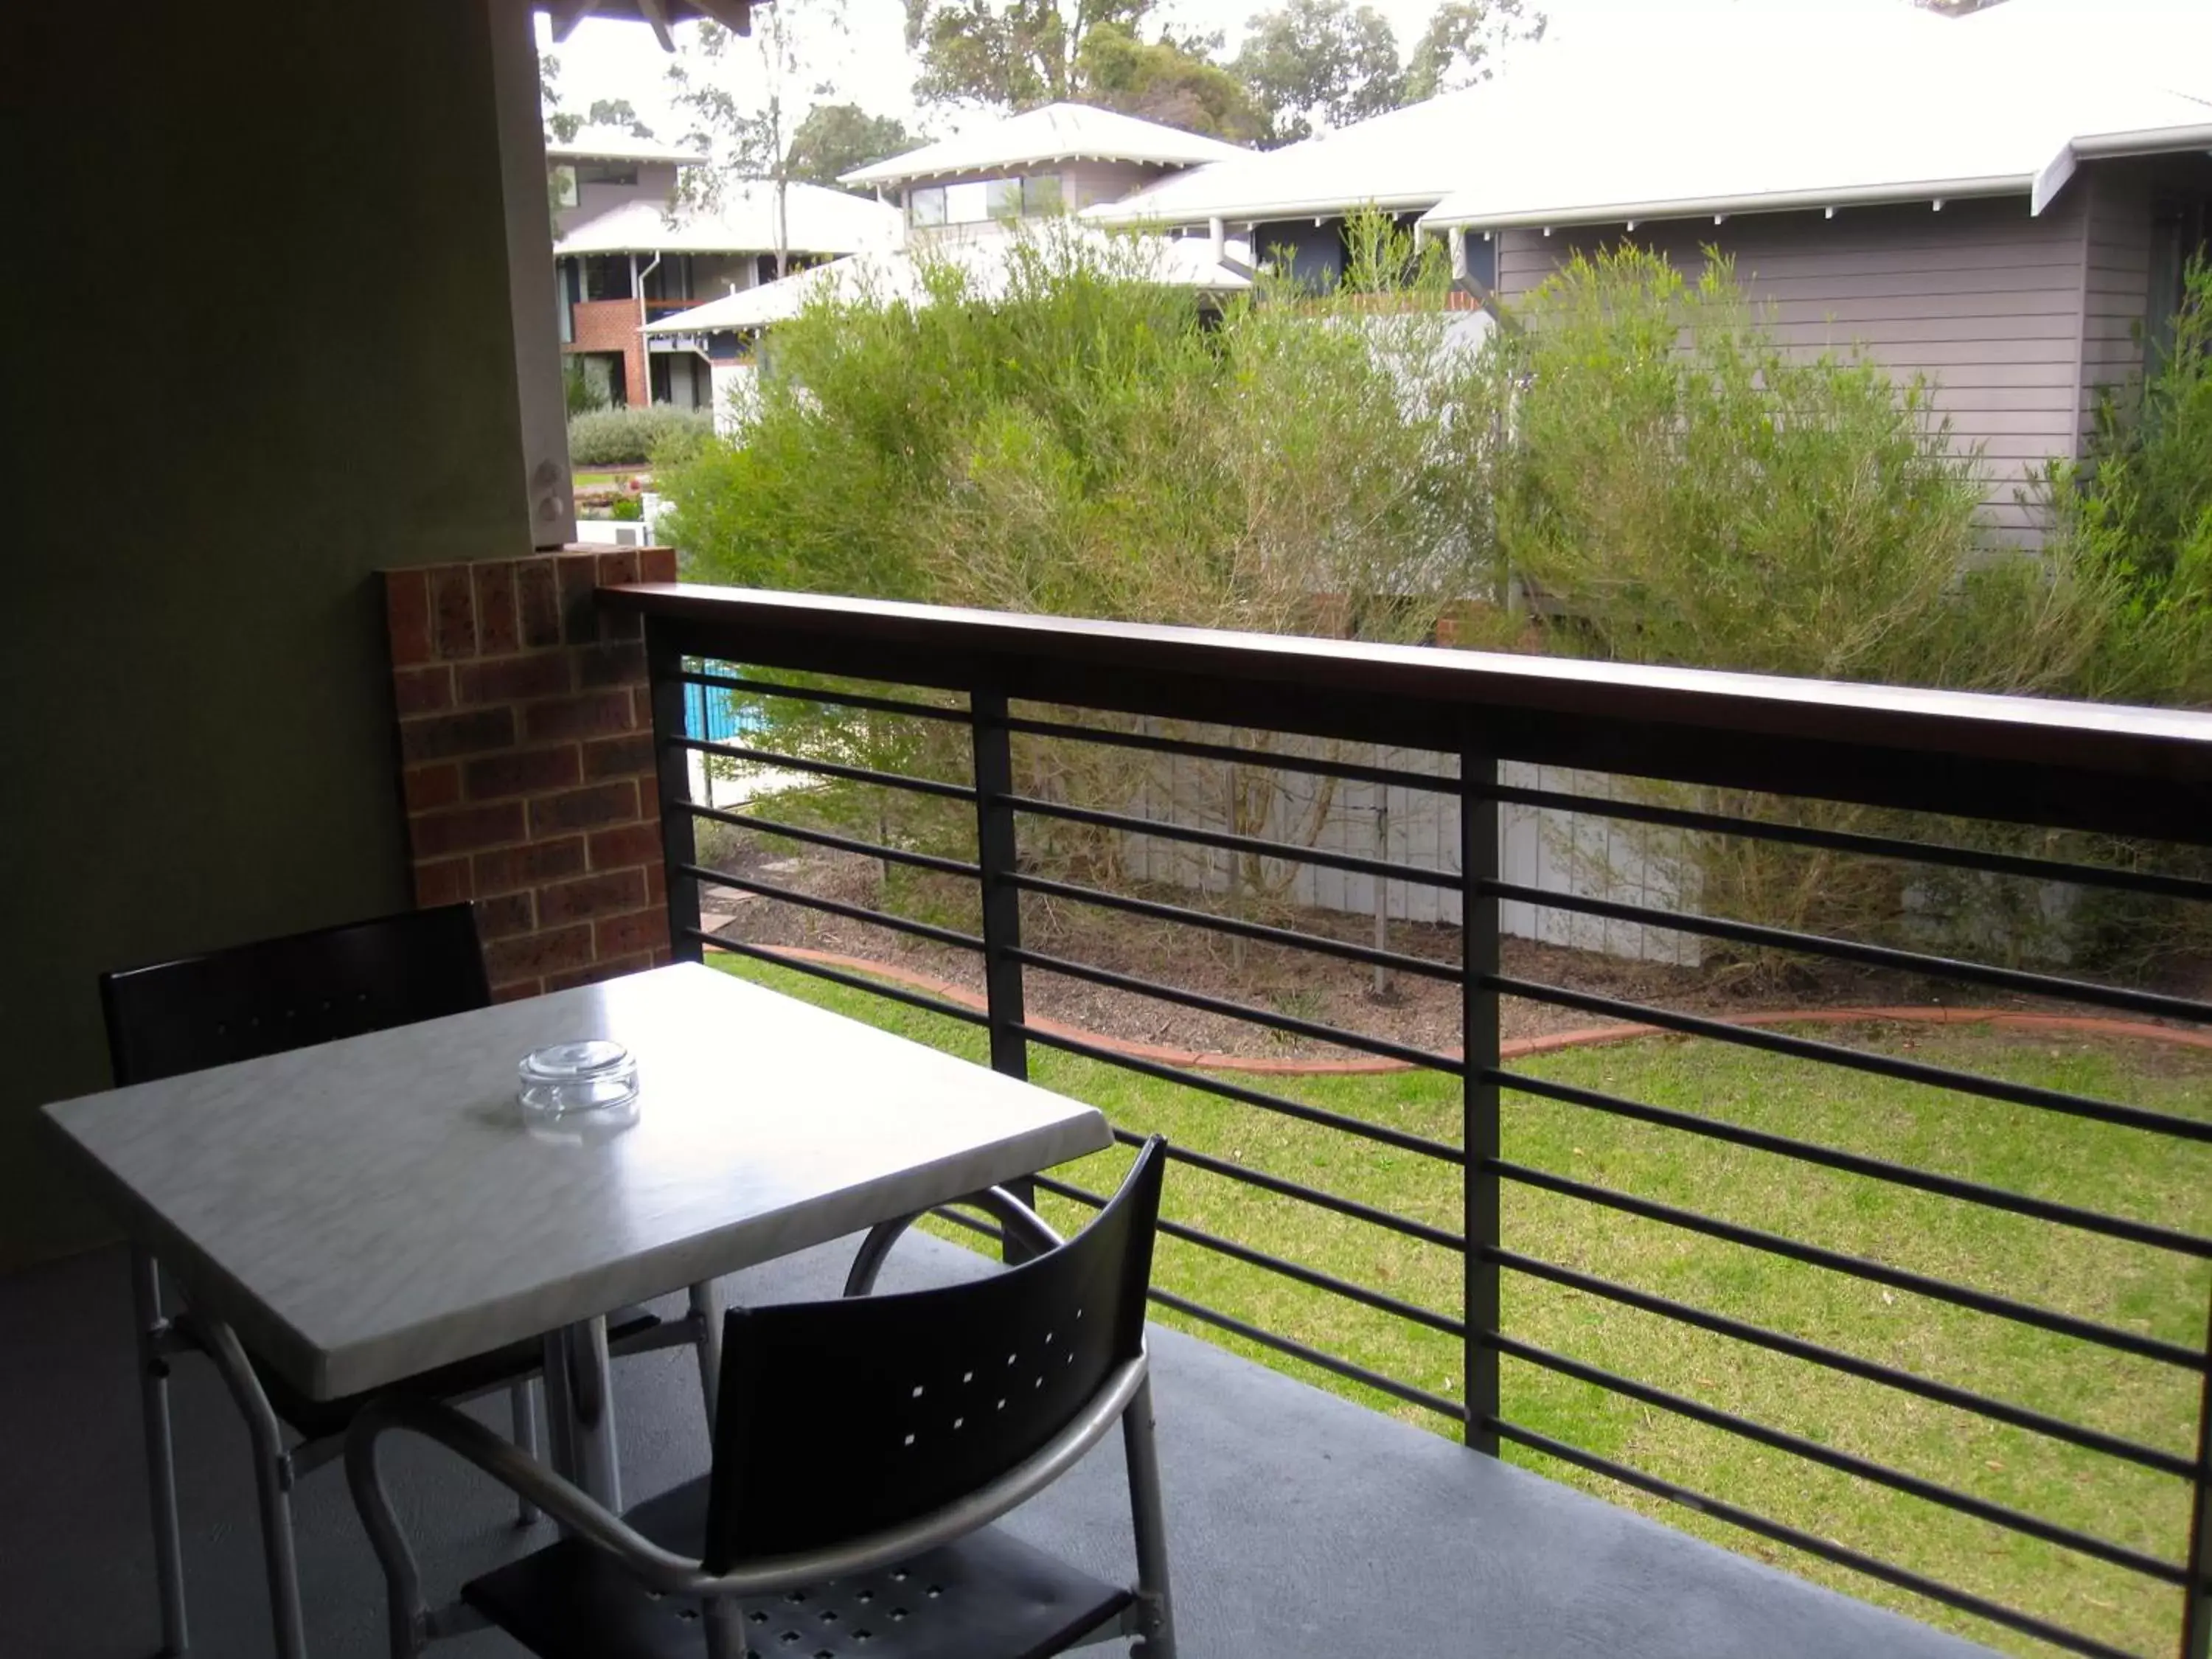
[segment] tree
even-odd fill
[[[1012,112],[1078,97],[1081,84],[1079,64],[1085,44],[1102,26],[1120,26],[1133,37],[1152,6],[1150,0],[906,0],[906,44],[921,59],[914,92],[923,102],[973,101]]]
[[[694,119],[687,141],[710,149],[714,164],[678,170],[678,202],[690,207],[711,209],[720,200],[727,180],[765,180],[773,183],[775,270],[778,278],[788,272],[787,197],[792,173],[789,89],[799,72],[804,48],[787,8],[767,7],[758,13],[752,40],[763,91],[757,107],[750,107],[737,89],[742,58],[734,33],[714,22],[702,22],[693,41],[668,69],[672,102]],[[842,27],[842,9],[830,9],[825,12],[833,27]]]
[[[1383,112],[1401,103],[1404,83],[1395,34],[1387,19],[1370,5],[1352,6],[1351,0],[1289,0],[1281,9],[1252,16],[1248,36],[1233,67],[1249,88],[1267,117],[1272,141],[1290,143]]]
[[[786,152],[785,170],[790,178],[835,188],[841,174],[914,149],[920,141],[896,118],[870,115],[855,103],[817,105],[797,125]]]
[[[1212,56],[1221,46],[1218,35],[1177,40],[1166,30],[1157,41],[1145,41],[1124,23],[1110,22],[1095,27],[1084,40],[1077,58],[1078,82],[1084,100],[1121,112],[1239,143],[1255,142],[1267,132],[1266,118],[1248,86]]]
[[[1522,0],[1442,0],[1410,55],[1406,73],[1402,101],[1415,104],[1443,93],[1461,90],[1490,78],[1495,58],[1507,46],[1520,42],[1533,44],[1542,39],[1549,21],[1545,14],[1527,8]]]
[[[654,132],[639,116],[629,100],[623,99],[593,100],[582,120],[586,127],[616,127],[626,130],[633,137],[648,140],[654,138]]]

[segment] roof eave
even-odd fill
[[[1419,223],[1426,228],[1489,230],[1557,228],[1808,210],[1822,208],[1884,205],[1902,203],[2033,195],[2039,173],[2009,173],[1857,186],[1610,204],[1496,213],[1444,211],[1442,204],[1425,215]]]
[[[1297,218],[1344,216],[1366,209],[1392,213],[1433,209],[1447,192],[1433,190],[1423,191],[1279,200],[1195,206],[1185,209],[1147,212],[1141,204],[1128,200],[1095,206],[1079,216],[1089,222],[1117,229],[1200,225],[1218,218],[1227,223],[1248,224]]]

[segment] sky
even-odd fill
[[[817,84],[830,88],[822,101],[853,101],[873,113],[895,115],[938,137],[987,116],[939,109],[917,111],[910,91],[915,64],[904,50],[902,0],[781,0],[799,27],[806,60],[797,90],[800,105],[811,101]],[[1657,17],[1726,27],[1730,21],[1756,15],[1765,31],[1803,35],[1806,64],[1816,64],[1838,30],[1869,15],[1894,17],[1910,9],[1911,0],[1540,0],[1553,21],[1547,41],[1516,51],[1540,54],[1559,41],[1581,51],[1603,51],[1609,37],[1649,27]],[[552,47],[544,16],[539,17],[540,42],[557,57],[562,108],[580,113],[596,98],[626,98],[662,139],[678,139],[688,124],[667,102],[666,70],[670,61],[643,24],[591,19],[581,23],[566,43]],[[2110,21],[2123,12],[2161,31],[2166,21],[2194,36],[2212,15],[2212,0],[2007,0],[2022,23],[2056,24],[2069,50],[2111,33]],[[1153,18],[1182,33],[1222,32],[1232,56],[1258,0],[1160,0]],[[1424,28],[1436,0],[1366,0],[1389,18],[1405,51]],[[741,88],[759,95],[757,54],[747,49],[738,55]]]

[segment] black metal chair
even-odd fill
[[[864,1295],[902,1221],[871,1234],[842,1300],[731,1310],[726,1321],[714,1461],[708,1474],[617,1516],[447,1405],[398,1396],[371,1402],[349,1431],[348,1478],[386,1576],[393,1659],[413,1659],[429,1640],[491,1623],[548,1659],[1033,1659],[1126,1635],[1146,1659],[1172,1659],[1175,1649],[1143,1323],[1165,1146],[1156,1138],[1143,1149],[1121,1191],[1083,1234],[1066,1243],[1002,1189],[988,1194],[989,1207],[1042,1253],[1002,1273],[938,1290],[880,1297]],[[379,1474],[385,1437],[403,1430],[435,1440],[553,1516],[569,1536],[464,1586],[459,1603],[432,1610]],[[1096,1579],[989,1525],[1072,1468],[1119,1420],[1123,1429],[1138,1567],[1134,1588]]]
[[[101,975],[100,985],[115,1083],[141,1083],[484,1007],[491,1000],[473,908],[465,903],[403,914]],[[295,1479],[338,1455],[345,1430],[368,1396],[313,1401],[246,1347],[228,1324],[188,1306],[165,1316],[161,1270],[150,1252],[132,1253],[143,1406],[165,1651],[182,1654],[188,1642],[167,1382],[170,1356],[188,1350],[210,1356],[246,1419],[253,1454],[276,1647],[283,1659],[304,1659],[305,1649],[289,1497]],[[503,1388],[508,1390],[516,1443],[529,1455],[537,1443],[532,1380],[543,1365],[540,1344],[520,1341],[408,1380],[398,1387],[430,1397],[463,1401]],[[624,1352],[698,1342],[705,1354],[712,1313],[695,1291],[693,1319],[667,1325],[643,1309],[625,1309],[609,1317],[610,1341]]]

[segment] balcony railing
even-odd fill
[[[1657,935],[1757,968],[1810,963],[2128,1023],[2130,1040],[2205,1030],[2212,1004],[2125,971],[2088,972],[2084,916],[2174,916],[2211,898],[2212,716],[1023,617],[731,590],[634,586],[605,600],[646,619],[672,933],[681,956],[726,951],[980,1030],[992,1066],[1024,1076],[1037,1048],[1196,1092],[1253,1129],[1285,1123],[1449,1181],[1448,1209],[1393,1207],[1341,1178],[1304,1179],[1231,1146],[1179,1145],[1189,1176],[1389,1245],[1454,1261],[1452,1306],[1347,1273],[1170,1210],[1169,1238],[1413,1334],[1407,1342],[1333,1342],[1326,1319],[1294,1332],[1254,1310],[1209,1305],[1163,1274],[1163,1309],[1456,1425],[1481,1452],[1512,1446],[1984,1621],[1977,1632],[2093,1656],[2146,1651],[2175,1630],[2190,1659],[2212,1639],[2212,1227],[2190,1193],[2212,1140],[2212,1099],[2151,1103],[1887,1043],[1622,988],[1505,954],[1506,913],[1566,918],[1553,939],[1607,949]],[[1937,1139],[1714,1115],[1704,1097],[1645,1099],[1507,1057],[1507,1008],[1631,1023],[1724,1053],[1786,1060],[1844,1091],[1941,1091]],[[1500,1380],[1511,1369],[1727,1436],[1912,1510],[1922,1543],[1957,1524],[1972,1540],[1897,1561],[1819,1516],[1778,1519],[1738,1500],[1724,1476],[1700,1486],[1574,1437],[1575,1411],[1523,1421]],[[1462,1042],[1438,1044],[1174,982],[1172,951],[1116,966],[1033,936],[1041,904],[1449,988]],[[1636,1126],[1629,1147],[1693,1170],[1722,1195],[1745,1168],[1778,1172],[1768,1218],[1820,1182],[1958,1207],[1962,1237],[2016,1241],[1965,1268],[1909,1235],[1849,1249],[1660,1196],[1631,1164],[1562,1168],[1518,1153],[1516,1112]],[[1418,1122],[1037,1017],[1030,994],[1044,978],[1245,1025],[1455,1083],[1455,1123]],[[1693,1395],[1534,1340],[1529,1312],[1571,1298],[1595,1329],[1646,1318],[1695,1341],[1883,1392],[1850,1437],[1783,1427],[1790,1392],[1695,1376]],[[1160,768],[1259,775],[1425,806],[1444,831],[1425,854],[1384,833],[1373,847],[1158,805]],[[975,959],[981,994],[967,999],[701,924],[702,893],[726,890]],[[870,860],[968,892],[972,927],[702,860],[702,827]],[[696,759],[866,794],[878,803],[873,836],[758,798],[735,810],[693,799]],[[1370,938],[1295,904],[1239,904],[1241,880],[1316,870],[1402,896]],[[1592,823],[1630,837],[1632,880],[1601,840],[1599,880],[1506,871],[1513,814],[1582,848]],[[1993,1457],[1930,1458],[1929,1426],[1987,1425],[2015,1462],[2063,1455],[2064,1504]],[[2057,1590],[2027,1609],[1975,1588],[1974,1556],[2045,1548]],[[1666,1250],[1734,1251],[1752,1303],[1669,1293]],[[1744,848],[1813,898],[1780,921],[1695,848]],[[1036,854],[1071,828],[1100,837],[1150,878],[1117,884]],[[1834,926],[1822,896],[1861,872],[1885,871],[1881,927]],[[811,722],[750,718],[730,741],[694,736],[702,692]],[[2051,1123],[2087,1137],[2010,1182],[1988,1174]],[[1561,1260],[1556,1232],[1516,1218],[1607,1217],[1582,1260]],[[1820,1317],[1759,1301],[1786,1273],[1820,1286]],[[1444,1378],[1371,1362],[1372,1351],[1425,1356],[1442,1341],[1456,1358]],[[2116,1137],[2172,1174],[2184,1197],[2142,1190],[2144,1164],[2106,1157]],[[1605,1256],[1607,1239],[1668,1240],[1634,1272]],[[1418,942],[1389,937],[1413,892],[1434,896]],[[1927,1352],[1881,1320],[1928,1322]],[[1050,1178],[1041,1188],[1081,1206],[1097,1192]],[[2062,939],[2022,939],[2055,915]],[[1993,1156],[1958,1156],[1954,1133]]]

